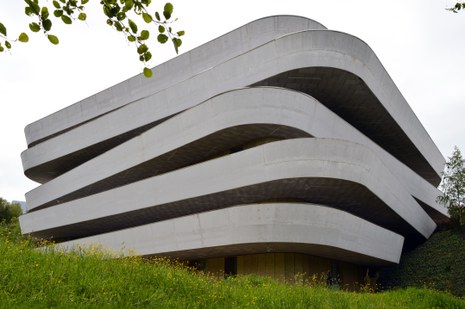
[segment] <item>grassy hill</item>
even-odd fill
[[[344,308],[465,308],[465,300],[454,297],[449,294],[423,289],[410,288],[380,293],[357,293],[331,290],[321,285],[284,285],[267,278],[251,276],[218,280],[163,260],[146,260],[139,258],[109,259],[97,250],[90,254],[81,252],[67,254],[53,251],[41,252],[35,250],[31,241],[18,236],[16,227],[0,227],[0,308],[7,308],[88,308],[125,308],[132,307],[157,308]]]
[[[414,250],[406,253],[402,256],[400,265],[394,267],[382,270],[380,274],[380,285],[387,287],[426,287],[450,292],[458,296],[465,297],[465,237],[464,232],[456,228],[435,232],[428,241]]]

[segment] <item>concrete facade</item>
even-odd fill
[[[448,219],[446,209],[435,202],[444,159],[372,50],[362,41],[350,35],[330,30],[310,19],[292,16],[273,16],[252,22],[155,68],[157,78],[149,79],[137,76],[31,124],[25,130],[28,147],[21,155],[26,176],[42,184],[26,194],[28,212],[19,218],[23,233],[58,241],[61,248],[71,248],[79,244],[100,243],[114,250],[131,249],[133,253],[148,256],[170,256],[203,264],[202,268],[228,271],[232,257],[235,273],[261,272],[262,262],[253,267],[246,261],[272,261],[275,277],[290,278],[298,264],[292,262],[296,257],[320,266],[303,267],[313,273],[328,267],[335,271],[334,260],[345,264],[346,278],[354,278],[357,265],[374,266],[398,263],[402,250],[425,241],[435,229],[437,223]]]

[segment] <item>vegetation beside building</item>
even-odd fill
[[[166,260],[148,260],[140,258],[110,259],[101,251],[65,253],[54,251],[43,252],[35,250],[31,240],[20,236],[17,219],[13,219],[9,224],[3,223],[0,228],[0,303],[7,308],[54,307],[97,307],[123,308],[137,306],[152,308],[225,308],[229,307],[252,308],[367,308],[375,306],[379,308],[405,307],[412,308],[465,308],[465,300],[454,297],[449,294],[425,289],[409,288],[380,293],[356,293],[330,289],[316,280],[301,284],[286,285],[265,277],[252,276],[230,277],[224,280],[196,272],[181,265],[174,265]]]
[[[19,204],[11,203],[0,197],[0,223],[2,222],[9,223],[14,219],[18,217],[23,213]]]
[[[446,230],[439,231],[433,234],[430,239],[422,245],[411,251],[406,253],[402,256],[400,264],[391,268],[383,269],[380,273],[380,284],[384,287],[409,287],[430,288],[444,291],[448,291],[458,296],[465,297],[465,235],[462,229],[458,227],[454,227]]]

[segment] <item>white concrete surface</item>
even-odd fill
[[[281,15],[267,17],[251,22],[175,58],[154,68],[154,74],[157,78],[147,79],[141,74],[54,113],[46,117],[28,125],[25,129],[26,138],[28,145],[46,138],[123,106],[152,95],[168,87],[177,87],[178,84],[230,59],[247,52],[269,41],[286,34],[311,29],[326,29],[323,25],[306,17]]]
[[[184,258],[206,257],[268,252],[298,252],[338,259],[360,264],[398,263],[403,244],[414,245],[428,238],[436,227],[436,223],[448,218],[446,210],[435,201],[444,159],[372,50],[362,40],[347,34],[329,30],[315,21],[296,16],[274,16],[252,22],[155,68],[155,80],[137,76],[31,124],[25,129],[28,147],[21,155],[26,176],[44,183],[26,195],[29,211],[19,218],[23,233],[65,241],[57,246],[68,247],[78,243],[99,242],[116,250],[131,249],[142,255],[169,255]],[[325,93],[334,89],[337,97],[326,97]],[[237,146],[248,148],[235,153]],[[273,85],[278,87],[257,87],[262,85]]]
[[[287,244],[293,248],[300,248],[301,252],[314,255],[327,255],[321,247],[333,247],[334,253],[329,258],[339,257],[350,262],[362,260],[372,264],[398,263],[402,249],[403,237],[345,212],[327,207],[311,204],[273,203],[272,204],[244,205],[187,216],[76,240],[57,244],[57,250],[70,250],[80,245],[99,244],[113,251],[134,255],[152,255],[167,254],[173,257],[183,256],[183,251],[189,251],[189,256],[196,256],[200,251],[203,257],[209,257],[208,252],[222,253],[223,256],[231,255],[230,247],[241,245],[247,253],[259,244],[265,244],[269,252],[281,252],[286,248],[281,244]],[[308,245],[313,245],[309,252]]]
[[[386,206],[386,210],[392,210],[398,215],[398,225],[404,220],[427,239],[437,226],[433,221],[410,195],[403,185],[391,173],[373,151],[362,145],[347,141],[331,139],[301,138],[274,142],[177,170],[73,201],[28,213],[20,217],[21,228],[25,234],[80,223],[84,228],[87,221],[156,207],[165,204],[191,199],[216,193],[221,197],[222,192],[277,180],[299,178],[328,178],[349,181],[365,187],[380,199]],[[370,205],[362,205],[367,211],[367,215],[376,217],[376,214],[370,213]],[[355,192],[353,198],[358,198]]]
[[[151,95],[124,106],[25,150],[22,155],[23,164],[25,171],[33,167],[64,156],[142,126],[175,114],[199,104],[213,96],[232,89],[249,85],[280,73],[299,68],[314,67],[324,67],[335,68],[353,73],[364,81],[390,115],[403,129],[414,145],[429,163],[436,173],[436,179],[429,182],[436,182],[443,169],[444,159],[371,49],[362,41],[347,34],[326,30],[309,30],[283,36],[206,70],[192,77]]]
[[[439,213],[447,217],[447,210],[436,202],[436,198],[439,194],[438,190],[406,166],[310,96],[292,90],[264,87],[234,90],[212,98],[203,103],[176,116],[138,136],[116,147],[62,175],[40,186],[26,194],[28,209],[32,210],[47,203],[57,204],[63,201],[64,196],[82,189],[82,196],[88,195],[84,188],[169,152],[174,151],[221,130],[233,127],[243,126],[244,134],[253,129],[255,124],[274,124],[284,127],[291,127],[315,137],[324,138],[337,138],[362,144],[375,151],[381,160],[413,196],[420,200]],[[208,147],[219,146],[221,136],[208,143]],[[152,176],[156,175],[155,167]]]

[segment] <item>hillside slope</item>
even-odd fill
[[[0,222],[0,308],[11,308],[52,307],[56,308],[87,307],[124,308],[137,306],[151,308],[327,308],[407,308],[465,308],[465,300],[453,297],[449,294],[422,289],[410,288],[374,294],[338,291],[329,289],[313,280],[303,285],[290,285],[280,284],[268,278],[251,276],[219,280],[170,263],[165,260],[146,260],[139,258],[111,259],[96,248],[69,254],[51,250],[44,252],[35,250],[30,239],[21,238],[17,224],[6,227]]]

